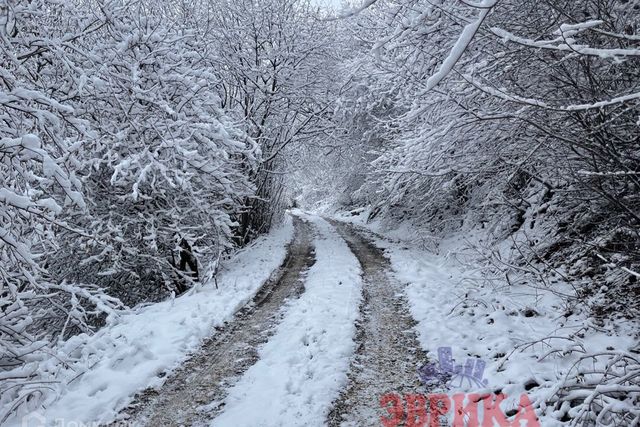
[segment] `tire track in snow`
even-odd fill
[[[199,351],[168,379],[160,389],[148,389],[138,395],[132,404],[122,412],[123,417],[133,421],[134,425],[165,426],[181,426],[206,425],[221,409],[227,388],[258,360],[258,347],[267,341],[281,317],[280,307],[289,299],[299,297],[304,290],[303,278],[306,271],[315,263],[314,248],[311,241],[313,232],[310,224],[294,216],[295,236],[288,249],[287,257],[280,268],[258,292],[251,302],[236,313],[233,320],[217,330],[214,336],[205,342]]]
[[[319,233],[313,241],[316,249],[316,263],[309,269],[305,283],[305,291],[302,296],[285,307],[283,320],[278,325],[275,333],[259,351],[260,360],[247,371],[228,393],[225,410],[212,422],[212,427],[320,427],[324,425],[327,414],[336,398],[347,381],[347,374],[355,347],[354,336],[356,331],[355,322],[359,314],[362,286],[361,269],[357,259],[332,226],[322,218],[297,211],[298,215],[310,220]]]
[[[388,414],[380,408],[380,396],[392,392],[403,394],[419,392],[422,388],[417,371],[427,360],[426,354],[419,345],[414,328],[416,323],[409,313],[403,285],[389,275],[391,268],[390,261],[384,256],[383,251],[356,231],[352,225],[336,221],[331,221],[357,258],[362,266],[363,274],[363,300],[360,308],[361,315],[357,325],[357,350],[351,365],[348,384],[334,404],[333,408],[327,418],[327,424],[332,427],[337,426],[381,426],[380,417]]]

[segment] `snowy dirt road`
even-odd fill
[[[123,415],[133,421],[135,425],[163,426],[202,425],[215,416],[219,409],[209,402],[221,402],[230,383],[255,363],[258,357],[257,348],[266,342],[279,318],[279,310],[286,300],[297,297],[304,291],[303,274],[314,262],[313,246],[311,244],[312,233],[311,225],[294,216],[295,235],[283,265],[260,290],[249,304],[241,309],[230,322],[218,330],[212,338],[206,341],[201,349],[167,380],[160,390],[149,389],[139,395],[131,406],[125,410]]]
[[[349,224],[335,221],[326,222],[318,217],[294,216],[295,235],[284,264],[261,289],[251,303],[239,311],[230,322],[216,332],[191,359],[169,377],[160,389],[147,389],[120,416],[137,425],[158,426],[243,425],[296,426],[300,425],[359,426],[380,425],[380,397],[387,392],[414,392],[420,387],[417,370],[427,360],[417,341],[402,284],[393,278],[390,263],[381,250]],[[273,399],[267,407],[262,406],[264,398]],[[265,391],[265,383],[271,383],[271,389]]]
[[[415,393],[420,387],[417,371],[426,361],[426,354],[419,346],[414,329],[415,322],[407,311],[407,304],[402,285],[390,276],[390,263],[381,250],[349,224],[331,221],[358,259],[363,268],[363,301],[360,308],[361,317],[357,325],[357,350],[350,369],[348,386],[344,389],[328,416],[327,425],[332,426],[370,426],[381,425],[380,418],[383,412],[380,406],[380,397],[386,393]]]

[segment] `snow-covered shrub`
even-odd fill
[[[355,194],[365,191],[374,207],[373,212],[393,222],[409,220],[440,235],[469,228],[482,228],[495,243],[515,234],[529,256],[553,259],[553,252],[568,249],[595,260],[603,257],[622,268],[636,269],[640,264],[635,252],[640,240],[636,230],[639,223],[638,140],[638,48],[633,23],[640,13],[635,3],[613,4],[585,1],[558,6],[529,2],[486,2],[485,9],[447,2],[410,0],[393,2],[370,11],[368,20],[378,23],[377,43],[371,46],[376,61],[362,58],[357,77],[348,77],[353,88],[365,80],[372,88],[367,103],[361,103],[356,89],[346,93],[350,121],[342,126],[361,127],[357,117],[366,117],[383,145],[364,138],[349,140],[348,144],[362,144],[377,156],[366,168],[367,180]],[[384,115],[375,114],[377,104],[384,101],[394,105]]]
[[[72,66],[70,46],[96,29],[104,21],[78,16],[73,7],[56,1],[5,1],[0,7],[0,58],[3,65],[0,69],[0,417],[0,424],[15,408],[36,403],[47,390],[55,389],[56,385],[43,379],[38,369],[40,362],[49,359],[51,342],[68,328],[88,329],[89,318],[98,312],[113,313],[119,308],[119,302],[92,286],[83,286],[55,280],[49,271],[46,256],[58,250],[57,236],[61,229],[79,235],[83,232],[60,218],[64,208],[73,207],[83,213],[87,206],[81,192],[81,182],[75,172],[77,161],[74,151],[87,140],[88,125],[70,102],[80,73]]]
[[[88,212],[71,212],[70,219],[90,231],[92,238],[79,238],[71,233],[61,234],[63,256],[52,260],[60,277],[70,277],[77,280],[90,276],[128,304],[162,299],[172,291],[177,280],[189,280],[178,272],[178,244],[185,238],[205,268],[231,246],[237,217],[245,200],[254,190],[247,178],[256,166],[257,147],[231,123],[222,110],[215,88],[219,81],[196,34],[186,29],[175,31],[164,26],[161,17],[153,18],[134,8],[130,14],[111,25],[108,32],[100,33],[93,41],[92,64],[83,64],[85,82],[78,103],[87,116],[95,136],[82,147],[78,172],[84,188]],[[74,259],[78,266],[70,271],[68,261]]]
[[[582,351],[576,348],[572,350],[553,348],[545,358],[555,353],[561,353],[564,358],[571,352],[582,353],[560,383],[550,390],[541,410],[553,413],[556,418],[566,422],[570,426],[637,425],[640,421],[640,360],[637,356],[626,352],[614,351],[593,354]]]
[[[257,148],[225,115],[215,89],[219,81],[210,57],[195,35],[186,28],[177,29],[164,19],[162,10],[118,1],[65,2],[16,0],[0,3],[0,41],[2,45],[0,82],[0,424],[10,413],[25,413],[54,396],[60,387],[55,378],[55,363],[73,365],[76,355],[57,351],[54,344],[74,333],[89,332],[108,315],[117,316],[123,306],[118,297],[130,304],[157,299],[170,292],[164,285],[182,279],[172,256],[181,240],[186,239],[201,262],[201,281],[214,275],[219,257],[230,245],[244,201],[254,193],[248,177],[255,171]]]

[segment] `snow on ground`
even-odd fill
[[[323,425],[331,404],[347,381],[347,373],[355,347],[354,339],[355,327],[361,296],[361,269],[357,260],[344,241],[328,223],[320,218],[298,213],[302,218],[313,222],[319,233],[314,242],[316,262],[309,271],[302,296],[284,307],[284,318],[269,341],[260,350],[260,360],[250,368],[230,391],[225,403],[225,410],[211,425],[218,427],[318,426]]]
[[[502,406],[504,411],[516,408],[521,395],[525,392],[531,401],[547,402],[562,384],[569,384],[577,400],[566,402],[561,411],[538,412],[542,427],[567,425],[566,419],[560,420],[567,410],[573,419],[578,415],[580,399],[586,399],[595,388],[586,384],[600,377],[591,374],[607,370],[606,364],[623,354],[636,359],[629,351],[637,342],[630,331],[609,325],[597,324],[585,313],[571,313],[564,299],[533,282],[527,285],[509,284],[502,275],[489,282],[478,271],[481,266],[463,248],[470,241],[479,241],[481,237],[467,234],[456,236],[439,243],[437,252],[421,249],[416,243],[417,231],[405,224],[392,231],[383,229],[382,223],[364,224],[368,212],[364,210],[354,215],[340,215],[339,219],[348,221],[388,237],[376,239],[376,244],[384,249],[391,262],[397,279],[407,284],[406,293],[412,315],[417,322],[418,340],[433,362],[438,363],[438,348],[451,347],[455,363],[463,365],[468,358],[486,362],[483,378],[456,376],[442,389],[451,394],[457,392],[502,393],[508,397]],[[554,277],[554,292],[571,294],[571,287]],[[612,378],[627,371],[622,360],[619,366],[608,366]],[[617,401],[611,402],[613,408],[632,403],[631,398],[622,404]],[[587,354],[599,356],[579,360]],[[474,382],[485,379],[487,385]]]
[[[292,222],[289,217],[283,226],[239,252],[226,264],[218,279],[219,290],[210,282],[177,298],[137,309],[130,314],[124,315],[92,336],[81,335],[72,338],[59,346],[58,355],[70,355],[79,360],[74,366],[64,367],[54,359],[45,367],[57,381],[69,382],[62,396],[46,405],[46,409],[29,415],[39,421],[43,415],[49,425],[79,425],[83,423],[112,421],[119,411],[130,402],[134,394],[150,386],[154,387],[162,385],[161,373],[173,370],[193,351],[197,349],[204,338],[211,336],[215,326],[220,325],[231,317],[235,311],[248,302],[285,258],[287,245],[293,238]],[[6,425],[21,425],[22,413]]]

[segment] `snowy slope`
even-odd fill
[[[216,427],[322,426],[332,403],[346,383],[350,360],[356,346],[353,340],[361,295],[361,271],[358,261],[333,228],[324,220],[297,212],[303,217],[313,222],[319,233],[314,242],[316,249],[316,263],[309,269],[304,295],[284,308],[285,316],[275,333],[260,351],[260,360],[250,368],[229,393],[224,412],[211,424]]]
[[[387,248],[398,279],[408,284],[406,292],[411,305],[411,313],[418,322],[419,340],[434,362],[438,357],[437,348],[450,346],[459,364],[469,357],[480,358],[488,364],[483,376],[488,385],[479,388],[465,380],[448,384],[449,391],[483,391],[489,393],[499,390],[507,396],[504,406],[505,410],[517,408],[520,397],[525,392],[532,401],[546,400],[567,375],[575,377],[577,372],[571,370],[579,357],[575,354],[563,354],[563,350],[581,346],[580,355],[587,351],[595,354],[614,349],[625,351],[634,345],[633,338],[584,328],[590,326],[590,320],[581,316],[564,317],[564,309],[561,299],[551,293],[522,286],[508,286],[503,283],[493,286],[455,266],[454,262],[420,251],[405,249],[380,243]],[[543,426],[566,425],[554,416],[547,414],[540,418]],[[557,354],[550,353],[558,348]]]
[[[272,233],[257,240],[254,244],[238,253],[226,266],[218,280],[219,290],[211,283],[177,298],[142,308],[119,319],[90,337],[83,335],[74,337],[59,346],[58,353],[66,355],[75,352],[74,356],[80,360],[73,366],[64,367],[53,358],[47,368],[55,380],[68,382],[65,392],[54,401],[49,402],[45,410],[36,411],[37,415],[42,415],[52,424],[58,419],[64,420],[64,425],[73,422],[110,422],[131,399],[135,393],[149,386],[160,386],[164,380],[157,375],[179,366],[189,353],[197,349],[203,339],[211,335],[214,327],[229,319],[238,308],[247,303],[285,258],[287,245],[292,239],[294,231],[289,217],[285,225]],[[6,425],[19,425],[24,414],[20,414]]]

